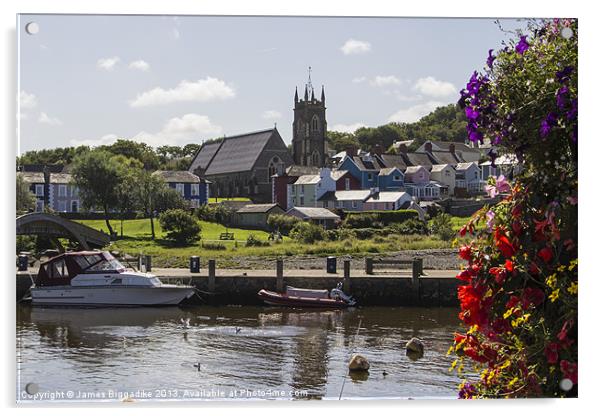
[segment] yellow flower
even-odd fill
[[[558,299],[559,295],[560,289],[556,289],[549,295],[549,299],[552,301],[550,302],[554,302]]]
[[[514,313],[515,309],[516,308],[511,308],[509,309],[504,313],[503,318],[506,319],[512,315]]]
[[[459,359],[457,359],[453,361],[449,369],[449,373],[450,372],[457,366],[458,360]]]
[[[568,270],[571,271],[576,267],[578,263],[578,259],[575,259],[571,261],[568,267]]]
[[[565,265],[562,265],[558,266],[557,270],[558,272],[562,272],[565,271],[566,267]]]
[[[508,388],[512,388],[514,385],[515,384],[519,381],[518,377],[516,377],[512,379],[508,384]]]
[[[578,290],[578,286],[577,282],[572,282],[568,289],[567,288],[568,293],[572,294],[573,295],[577,295]]]
[[[557,278],[555,273],[551,275],[546,279],[546,285],[553,289],[556,287],[557,282]]]

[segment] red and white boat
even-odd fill
[[[336,288],[329,291],[327,290],[303,289],[287,286],[285,293],[280,293],[263,289],[258,292],[258,297],[269,305],[278,306],[301,307],[324,308],[344,308],[354,306],[356,303],[354,299],[343,292],[341,288],[343,284],[339,283]]]
[[[195,288],[191,286],[167,284],[162,283],[157,277],[149,273],[127,271],[125,267],[108,252],[90,251],[70,252],[58,255],[41,264],[38,274],[31,289],[32,304],[37,305],[109,306],[143,306],[176,305],[195,294]]]

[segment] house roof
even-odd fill
[[[212,175],[248,171],[252,169],[257,159],[273,134],[277,133],[276,128],[234,136],[224,138],[217,152],[213,157],[209,164],[205,173],[207,175]]]
[[[449,167],[452,167],[453,170],[453,167],[449,164],[440,164],[436,165],[432,165],[431,172],[440,172],[444,170]]]
[[[319,168],[317,167],[310,166],[294,165],[290,165],[286,170],[286,175],[291,176],[314,175],[318,174],[319,172]]]
[[[337,181],[347,174],[349,172],[346,170],[335,170],[331,172],[331,176],[335,182],[336,181]]]
[[[421,165],[422,166],[428,167],[432,166],[433,163],[430,158],[426,153],[418,153],[414,152],[412,153],[407,153],[406,155],[412,166],[417,166]]]
[[[386,166],[386,167],[393,168],[391,167],[396,167],[403,171],[407,166],[407,164],[402,156],[398,154],[381,154],[379,157],[383,160]]]
[[[219,149],[223,141],[224,140],[219,140],[218,142],[214,142],[206,144],[203,144],[193,159],[189,168],[189,171],[194,172],[198,168],[206,170],[209,164]]]
[[[445,150],[449,150],[450,143],[454,145],[456,151],[479,153],[480,153],[478,149],[472,148],[469,146],[463,143],[457,142],[451,142],[435,141],[429,140],[433,145],[441,149]]]
[[[320,175],[301,175],[294,184],[295,185],[304,185],[315,184],[319,183],[321,178]]]
[[[408,166],[405,173],[408,174],[408,173],[412,174],[417,172],[422,169],[427,169],[423,166]]]
[[[458,163],[456,166],[456,171],[464,171],[468,169],[473,165],[478,167],[476,163],[474,162],[468,162],[464,163]]]
[[[458,163],[460,162],[464,162],[464,159],[461,159],[457,154],[449,152],[450,151],[433,151],[432,154],[435,159],[441,164],[449,164],[453,165]]]
[[[363,156],[353,156],[353,160],[360,169],[364,171],[377,171],[382,168],[386,167],[379,158],[373,155],[367,155]]]
[[[296,212],[300,213],[303,218],[314,219],[334,219],[332,220],[340,219],[340,217],[326,208],[304,207],[292,207],[287,213],[287,215],[291,215],[291,213]]]
[[[237,213],[266,213],[275,208],[280,208],[278,204],[274,203],[270,204],[248,204],[238,210]]]
[[[336,191],[335,196],[336,200],[340,201],[344,201],[349,200],[349,201],[356,200],[360,200],[365,201],[371,194],[371,190],[349,190],[347,191]]]
[[[17,172],[17,175],[23,178],[23,180],[27,183],[43,183],[45,182],[44,178],[44,174],[41,172]]]
[[[395,202],[402,198],[411,197],[405,192],[379,192],[379,193],[370,197],[366,202]]]
[[[171,183],[200,183],[201,179],[196,175],[188,171],[161,171],[159,170],[152,173],[156,176],[161,176],[166,182]]]
[[[65,173],[51,173],[50,176],[50,183],[55,184],[68,184],[72,182],[73,178],[71,174]]]
[[[401,173],[401,171],[399,168],[395,167],[391,167],[387,168],[384,168],[379,171],[379,176],[385,176],[389,175],[395,171],[397,171]]]

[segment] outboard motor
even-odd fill
[[[343,283],[339,282],[335,288],[330,290],[330,298],[333,299],[342,300],[348,304],[350,306],[354,306],[356,303],[352,296],[349,296],[344,293],[342,289]]]

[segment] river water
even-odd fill
[[[136,400],[194,400],[304,399],[410,398],[457,397],[458,376],[448,370],[453,357],[445,355],[458,327],[457,308],[428,308],[373,307],[328,311],[296,310],[272,307],[220,307],[87,309],[34,307],[19,304],[17,312],[17,399],[21,401],[42,400],[120,401],[127,397]],[[353,353],[363,354],[372,363],[368,374],[349,376],[346,364]],[[405,355],[404,342],[415,336],[423,340],[426,348],[424,357],[414,361]],[[189,328],[180,321],[190,318]]]

